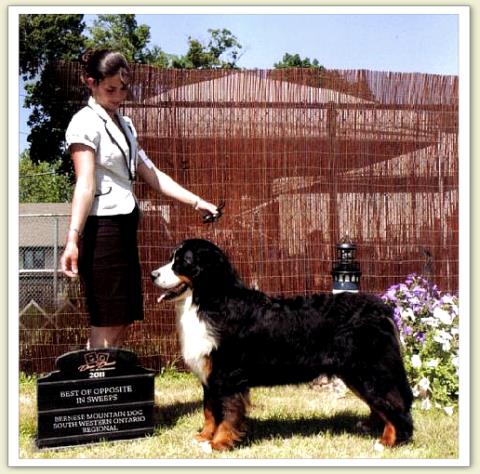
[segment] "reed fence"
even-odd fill
[[[150,271],[168,259],[173,248],[184,238],[199,237],[210,239],[226,250],[245,282],[273,294],[293,295],[332,291],[331,267],[335,256],[335,243],[346,235],[355,242],[362,273],[361,291],[378,294],[413,271],[425,274],[444,291],[458,292],[459,191],[458,186],[458,77],[371,71],[271,70],[198,71],[170,70],[134,65],[132,95],[124,107],[124,114],[131,117],[139,135],[139,142],[156,165],[198,195],[216,203],[225,202],[225,215],[216,225],[203,225],[195,211],[151,192],[141,183],[135,184],[143,214],[139,236],[144,284],[145,322],[135,324],[127,346],[136,351],[145,365],[154,368],[179,361],[173,305],[157,305],[157,291],[150,282]],[[57,344],[37,342],[40,328],[30,327],[21,329],[21,368],[39,372],[51,370],[55,357],[79,344],[72,334],[84,334],[85,311],[80,290],[76,289],[74,313],[82,323],[75,327],[67,321],[52,328],[48,334],[67,334],[69,339]],[[72,111],[81,107],[86,97],[79,80],[78,64],[62,63],[53,71],[60,90],[56,100],[71,102]]]

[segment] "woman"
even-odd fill
[[[160,193],[193,207],[204,216],[216,216],[220,213],[216,206],[204,200],[181,186],[163,172],[159,171],[138,146],[134,127],[129,119],[118,114],[118,109],[127,96],[130,79],[128,63],[122,54],[107,50],[89,51],[82,56],[84,71],[82,78],[91,92],[88,105],[74,115],[66,131],[66,140],[74,165],[76,182],[72,203],[71,220],[67,235],[66,247],[61,259],[62,270],[69,277],[81,275],[84,283],[91,326],[88,347],[119,347],[124,342],[128,328],[134,320],[143,320],[143,306],[140,269],[136,236],[139,216],[138,206],[133,191],[133,182],[137,177]]]

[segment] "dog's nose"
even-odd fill
[[[152,271],[151,274],[151,278],[153,281],[156,280],[156,279],[159,275],[158,271],[154,270],[156,271]]]

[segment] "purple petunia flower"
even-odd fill
[[[417,341],[423,344],[425,342],[426,338],[425,333],[421,332],[417,332],[419,333],[416,333],[415,338]]]
[[[405,356],[411,363],[408,368],[410,377],[418,384],[428,376],[444,387],[449,393],[439,390],[432,390],[429,394],[429,402],[449,406],[454,403],[458,394],[458,381],[454,380],[455,372],[458,379],[458,367],[451,367],[454,362],[449,362],[448,357],[455,357],[458,352],[458,295],[442,294],[436,285],[428,279],[412,272],[403,283],[390,286],[382,296],[383,301],[392,308],[394,322],[398,329]],[[425,367],[417,362],[424,360],[428,363]],[[432,365],[431,360],[439,360],[438,364]],[[433,345],[427,341],[433,341],[439,343]]]

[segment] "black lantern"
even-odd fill
[[[333,289],[332,290],[333,293],[348,292],[358,292],[361,274],[359,262],[355,261],[356,246],[353,242],[349,241],[348,237],[344,237],[336,246],[336,260],[332,266]]]

